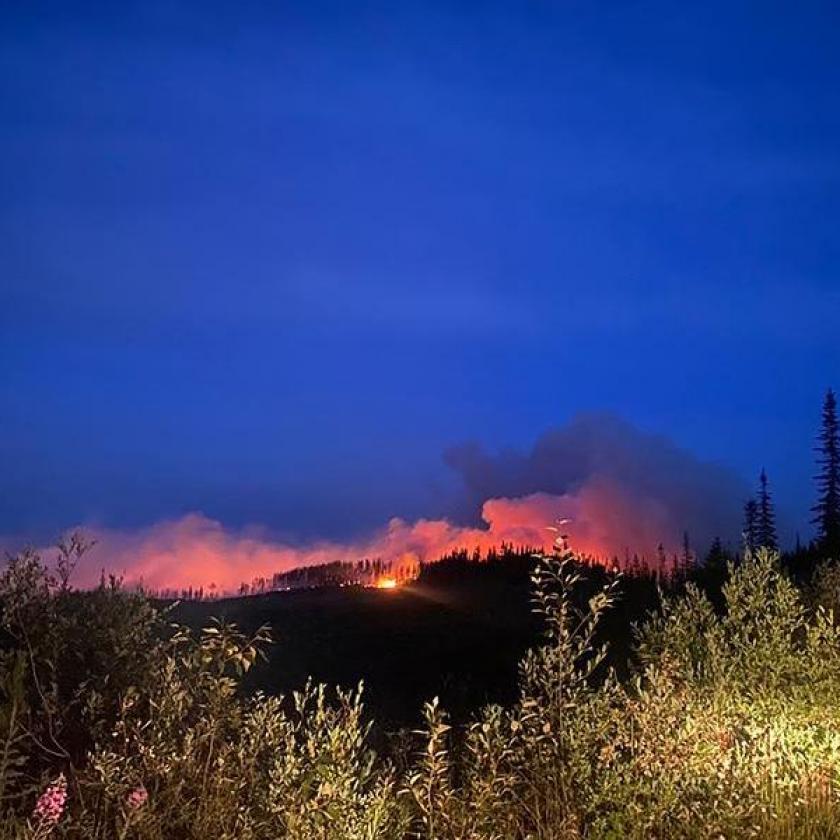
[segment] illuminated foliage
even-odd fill
[[[172,625],[142,597],[126,593],[115,580],[90,593],[75,593],[61,574],[51,575],[34,554],[14,559],[0,581],[4,642],[0,728],[0,836],[154,840],[408,840],[559,840],[565,838],[837,837],[840,823],[840,630],[835,619],[837,568],[823,565],[805,595],[786,577],[773,553],[761,550],[730,567],[718,606],[690,582],[638,630],[638,666],[631,679],[620,681],[609,667],[601,620],[621,595],[621,579],[585,590],[581,567],[565,552],[541,559],[533,576],[534,607],[545,623],[544,639],[521,663],[519,698],[509,707],[489,706],[465,727],[454,727],[436,699],[426,704],[422,732],[397,736],[390,760],[373,752],[360,689],[334,691],[310,683],[287,698],[244,694],[242,680],[271,641],[265,628],[246,638],[235,626],[215,621],[197,634]],[[63,554],[70,566],[81,545]]]

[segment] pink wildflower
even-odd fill
[[[58,822],[64,812],[67,796],[67,782],[62,772],[53,783],[49,785],[39,798],[33,811],[33,816],[42,828],[50,828]]]
[[[148,801],[148,793],[144,786],[140,784],[129,793],[126,800],[127,806],[132,810],[138,810]]]

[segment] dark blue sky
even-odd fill
[[[823,390],[840,380],[840,16],[836,3],[558,3],[307,3],[205,4],[5,3],[0,21],[0,474],[0,533],[42,533],[87,520],[126,528],[197,509],[232,525],[255,521],[302,536],[346,534],[393,515],[444,514],[452,485],[441,451],[466,439],[527,449],[540,432],[583,411],[609,411],[751,478],[765,464],[784,508],[802,519],[811,500],[811,449]]]

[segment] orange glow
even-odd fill
[[[84,531],[98,543],[77,571],[76,585],[97,586],[101,569],[123,576],[127,584],[141,584],[153,590],[202,586],[206,592],[236,594],[240,584],[298,567],[337,561],[356,562],[365,558],[380,559],[391,566],[387,575],[376,580],[375,587],[388,589],[398,587],[400,581],[415,578],[421,562],[431,562],[450,552],[461,549],[486,551],[502,544],[550,549],[556,534],[546,527],[563,518],[570,520],[562,527],[573,549],[596,558],[623,558],[628,550],[654,558],[660,542],[668,552],[679,550],[682,535],[663,500],[596,476],[568,495],[537,493],[515,498],[494,498],[486,500],[482,508],[483,525],[462,525],[443,519],[421,519],[411,522],[396,518],[371,533],[351,542],[318,541],[296,546],[275,540],[257,528],[230,531],[217,521],[196,513],[131,532],[89,528]]]

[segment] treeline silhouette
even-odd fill
[[[779,544],[775,506],[766,469],[760,471],[756,493],[745,501],[741,544],[735,550],[717,537],[700,557],[692,547],[689,534],[684,532],[681,550],[668,552],[661,543],[653,556],[626,551],[622,556],[578,556],[587,566],[621,572],[626,577],[650,579],[658,584],[678,587],[691,580],[705,584],[723,577],[728,563],[738,563],[744,553],[764,548],[780,553],[783,563],[798,581],[808,579],[822,560],[840,558],[840,424],[838,420],[836,395],[830,388],[824,397],[820,428],[817,438],[817,497],[811,522],[817,529],[814,538],[804,545],[797,535],[796,546],[785,551]],[[467,546],[430,561],[422,562],[413,557],[405,559],[364,558],[357,561],[337,561],[295,568],[266,577],[260,576],[239,585],[238,595],[244,597],[279,591],[327,587],[372,586],[387,578],[401,585],[416,580],[420,583],[444,583],[456,578],[466,579],[475,574],[495,576],[521,582],[527,578],[542,547],[503,544],[485,551]],[[227,596],[214,587],[189,587],[182,589],[145,590],[147,594],[160,599],[211,601]]]
[[[278,592],[301,589],[343,586],[375,586],[383,580],[392,580],[398,585],[417,578],[420,567],[420,562],[412,558],[403,558],[399,560],[386,560],[382,558],[365,558],[357,561],[335,561],[316,565],[296,567],[288,571],[276,573],[270,577],[256,576],[249,582],[241,582],[237,593],[240,597],[261,595],[270,592]],[[187,587],[179,589],[172,588],[144,589],[145,594],[161,600],[174,599],[204,601],[214,601],[224,597],[230,597],[231,593],[223,593],[214,587]]]

